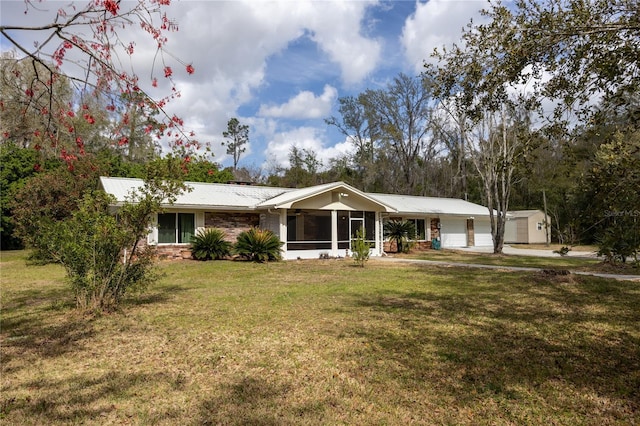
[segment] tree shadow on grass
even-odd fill
[[[98,422],[103,417],[105,423],[113,423],[114,419],[121,419],[115,423],[129,422],[136,413],[120,413],[119,402],[127,400],[135,391],[136,386],[148,387],[151,382],[158,388],[172,388],[176,379],[164,373],[141,373],[129,374],[118,371],[110,371],[101,375],[76,374],[62,380],[48,379],[41,379],[25,384],[23,389],[28,389],[32,395],[16,397],[5,392],[0,405],[0,415],[9,420],[27,419],[34,424],[82,424],[86,422]],[[159,409],[161,418],[147,419],[152,423],[179,417],[179,413]]]
[[[586,415],[605,413],[617,421],[640,411],[640,339],[638,335],[640,296],[637,285],[609,280],[575,277],[570,282],[558,282],[534,275],[518,275],[524,279],[511,279],[511,288],[489,290],[486,294],[481,286],[456,293],[455,283],[440,283],[451,288],[442,290],[407,293],[393,292],[355,297],[354,305],[376,314],[379,320],[362,322],[353,325],[352,334],[369,342],[376,358],[395,362],[384,363],[392,375],[406,377],[418,387],[426,380],[463,405],[476,398],[520,399],[522,391],[537,398],[545,398],[546,393],[539,393],[540,388],[556,382],[555,392],[580,395],[581,401],[572,401],[567,409]],[[606,398],[610,407],[597,406],[596,398]]]
[[[193,424],[202,425],[226,424],[237,425],[277,425],[282,424],[282,420],[278,418],[278,404],[290,390],[288,385],[274,384],[261,377],[240,377],[237,382],[226,386],[220,397],[207,399],[202,402],[198,418]]]
[[[0,336],[3,374],[15,373],[10,362],[13,358],[33,356],[40,358],[57,357],[84,349],[86,342],[95,336],[94,324],[96,316],[74,309],[75,303],[69,298],[70,290],[48,290],[35,293],[31,291],[27,294],[12,298],[7,307],[3,307],[0,328]],[[166,303],[178,292],[184,290],[177,286],[165,286],[150,292],[127,298],[121,307],[125,311],[131,307],[153,304]]]

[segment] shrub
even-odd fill
[[[101,311],[113,310],[127,292],[136,288],[141,289],[153,280],[153,251],[150,249],[140,250],[137,245],[139,238],[144,235],[145,227],[132,227],[129,220],[140,207],[136,205],[123,206],[119,220],[109,212],[109,202],[113,200],[103,193],[85,195],[77,211],[73,212],[70,218],[55,222],[50,222],[40,230],[39,246],[47,251],[50,257],[65,268],[67,277],[75,294],[77,306],[82,309]]]
[[[235,251],[239,256],[252,261],[260,262],[282,260],[281,249],[283,244],[278,237],[272,231],[256,228],[251,228],[250,230],[242,232],[237,238],[235,246]]]
[[[365,235],[364,228],[361,227],[360,229],[356,231],[356,237],[352,241],[352,248],[353,258],[356,264],[362,267],[364,267],[365,262],[369,259],[370,255],[370,245],[365,239]]]
[[[410,248],[409,240],[415,236],[416,232],[414,223],[409,221],[395,220],[390,220],[384,224],[384,230],[391,242],[395,241],[397,249],[396,250],[397,253],[408,252]]]
[[[183,183],[158,169],[150,166],[144,187],[130,194],[117,211],[117,216],[112,214],[111,207],[116,199],[101,191],[87,192],[78,204],[78,208],[67,217],[57,220],[45,220],[35,236],[38,247],[52,260],[59,263],[65,268],[67,277],[75,294],[78,307],[82,309],[101,311],[114,310],[127,292],[143,288],[158,277],[154,272],[154,251],[150,248],[140,248],[140,242],[148,235],[148,226],[153,216],[162,210],[164,203],[173,203],[178,194],[186,188]]]
[[[191,239],[192,256],[197,260],[206,261],[204,260],[222,259],[231,254],[233,244],[225,240],[226,234],[221,230],[213,228],[209,228],[204,231],[200,231]]]

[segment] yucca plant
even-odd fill
[[[249,231],[244,231],[238,235],[235,247],[235,253],[244,258],[252,261],[261,262],[281,260],[281,248],[283,244],[278,237],[271,231],[252,227]]]
[[[414,238],[415,238],[416,232],[414,223],[410,221],[394,220],[390,220],[384,224],[384,230],[390,242],[396,241],[396,252],[400,253],[408,251],[409,247],[409,241]]]
[[[232,243],[225,240],[226,234],[221,230],[214,228],[210,228],[203,231],[199,231],[191,240],[192,255],[194,259],[206,261],[204,260],[222,259],[230,255],[233,247]]]

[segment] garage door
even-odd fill
[[[467,245],[466,220],[465,218],[441,218],[441,246],[444,248],[464,247]]]
[[[493,242],[491,234],[490,223],[489,219],[480,219],[476,218],[474,222],[475,240],[475,246],[493,246]]]

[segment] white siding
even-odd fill
[[[491,234],[490,221],[489,219],[480,219],[476,218],[474,221],[474,226],[475,246],[492,246],[493,242]]]
[[[464,247],[467,245],[466,218],[441,218],[441,245],[443,248]]]
[[[276,235],[280,237],[280,214],[271,214],[267,213],[260,215],[260,228],[270,230]]]

